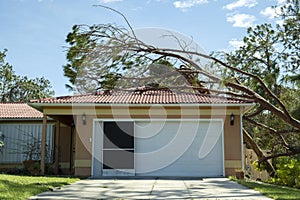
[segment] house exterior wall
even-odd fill
[[[75,161],[74,165],[75,169],[75,175],[80,176],[89,176],[91,175],[92,153],[92,142],[91,142],[93,131],[93,120],[96,116],[88,115],[86,121],[86,125],[83,125],[82,117],[78,116],[76,118],[76,132],[75,153]]]
[[[164,107],[162,106],[148,106],[114,107],[107,106],[107,107],[91,108],[81,107],[72,110],[72,114],[77,114],[76,121],[75,169],[75,175],[80,176],[91,176],[92,156],[92,146],[93,124],[93,120],[98,118],[99,119],[146,119],[150,118],[165,119],[223,119],[224,123],[224,153],[225,158],[224,162],[225,168],[225,176],[235,175],[235,169],[242,169],[242,159],[241,130],[241,123],[240,119],[241,115],[241,109],[239,106],[233,107],[225,107],[217,106],[219,107],[178,106],[171,107],[169,106]],[[235,114],[235,119],[233,127],[230,124],[230,115]],[[86,124],[83,123],[82,118],[83,112],[86,116]]]
[[[235,175],[235,170],[237,169],[241,169],[243,168],[242,159],[244,155],[243,154],[242,146],[241,123],[240,124],[241,115],[236,115],[235,118],[234,126],[230,126],[230,117],[231,116],[227,115],[224,122],[224,144],[225,164],[225,175],[228,176]]]

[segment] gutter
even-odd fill
[[[39,110],[43,110],[41,109],[46,106],[49,107],[66,107],[70,106],[75,107],[105,107],[109,106],[114,107],[112,106],[121,107],[133,107],[131,106],[144,107],[148,106],[155,107],[163,107],[161,106],[168,107],[172,107],[176,106],[185,107],[195,107],[193,106],[201,107],[205,107],[209,106],[216,107],[233,107],[240,106],[251,107],[255,105],[255,103],[240,103],[234,104],[236,103],[228,104],[208,104],[210,103],[204,104],[199,104],[195,103],[189,104],[190,103],[176,104],[116,104],[112,104],[106,103],[108,104],[86,103],[28,103],[30,106],[35,108]]]
[[[0,118],[0,123],[3,121],[41,121],[44,119],[42,118]],[[54,121],[52,118],[48,117],[47,116],[47,120],[52,121]]]

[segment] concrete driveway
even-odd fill
[[[148,179],[150,178],[138,179],[93,179],[81,180],[71,185],[66,186],[62,189],[51,192],[46,192],[36,196],[31,197],[30,199],[252,199],[265,200],[270,199],[253,190],[244,187],[226,178],[191,179],[166,179],[158,178]]]

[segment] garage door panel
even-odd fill
[[[146,138],[142,136],[145,132],[152,131],[145,128],[141,128],[144,122],[137,122],[136,135],[135,141],[136,165],[135,167],[137,175],[144,176],[201,176],[205,177],[214,176],[223,176],[223,156],[222,133],[222,125],[221,121],[209,123],[205,122],[194,121],[192,122],[164,122],[164,125],[160,122],[153,122],[152,128],[156,127],[160,127],[159,132],[151,136]],[[174,158],[172,162],[166,163],[165,160],[172,160],[170,157]],[[156,152],[162,152],[159,154],[153,154]],[[153,166],[153,170],[151,172],[151,166]],[[173,146],[169,144],[173,143]],[[169,145],[172,147],[166,147]]]
[[[135,133],[136,145],[138,142],[138,145],[143,147],[145,148],[138,148],[137,147],[136,152],[141,153],[147,153],[155,151],[164,147],[169,144],[176,135],[177,130],[178,131],[179,127],[178,123],[172,123],[172,125],[164,123],[153,122],[152,121],[151,126],[147,126],[148,122],[137,122],[136,125],[135,129]],[[167,133],[173,133],[171,134],[165,134]],[[155,141],[160,141],[158,142]]]

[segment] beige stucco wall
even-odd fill
[[[76,117],[76,130],[75,151],[75,164],[74,162],[75,170],[75,175],[80,176],[89,176],[91,175],[91,171],[92,149],[92,145],[93,125],[93,120],[96,116],[88,115],[87,116],[86,125],[83,125],[82,118],[81,116]]]
[[[240,115],[236,115],[235,118],[234,126],[230,126],[230,116],[226,116],[224,123],[224,144],[225,164],[225,174],[226,176],[235,175],[235,169],[242,169],[242,151],[241,130]]]

